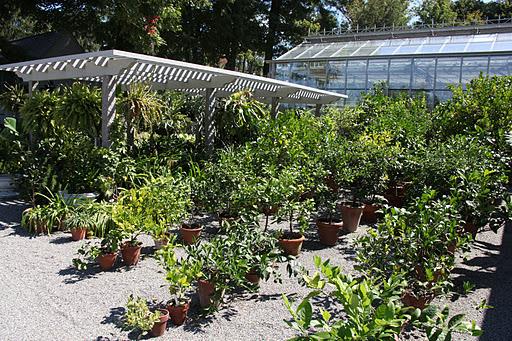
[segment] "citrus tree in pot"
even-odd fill
[[[358,239],[357,244],[359,248],[357,255],[359,269],[370,275],[388,278],[392,275],[403,275],[408,284],[407,289],[403,293],[403,299],[407,304],[423,308],[437,294],[449,286],[449,274],[454,265],[454,248],[463,247],[467,244],[467,239],[459,236],[457,232],[458,216],[456,211],[447,198],[440,200],[436,198],[436,191],[427,190],[422,197],[415,201],[408,210],[393,207],[388,209],[383,221],[374,229],[369,229],[368,234]]]
[[[338,234],[343,225],[337,214],[337,201],[339,197],[339,192],[332,187],[324,183],[318,186],[315,198],[316,207],[319,214],[316,223],[318,231],[320,243],[329,246],[334,246],[337,242],[338,238]]]
[[[503,226],[508,217],[507,197],[511,198],[506,188],[507,177],[497,169],[475,169],[467,171],[458,170],[456,175],[452,176],[452,190],[451,194],[452,202],[458,210],[464,222],[463,230],[471,235],[475,238],[479,229],[487,225],[495,232]]]
[[[226,290],[232,289],[244,285],[246,282],[245,276],[247,271],[247,267],[244,262],[242,256],[243,249],[239,247],[239,241],[231,232],[224,235],[218,235],[207,242],[193,244],[186,247],[187,255],[185,262],[195,268],[200,269],[196,277],[198,281],[198,294],[201,307],[211,309],[217,308],[221,302]]]
[[[123,191],[119,196],[118,200],[112,209],[112,220],[118,227],[125,241],[121,244],[121,252],[123,260],[127,266],[136,265],[140,258],[142,243],[137,240],[138,235],[142,232],[145,226],[147,217],[148,201],[150,194],[150,190],[146,187],[142,187],[138,189],[132,189]]]
[[[195,279],[200,271],[200,262],[192,262],[187,259],[178,260],[176,256],[174,248],[175,246],[170,243],[159,252],[159,258],[161,263],[166,271],[166,279],[169,284],[169,291],[172,297],[167,306],[171,320],[177,326],[182,325],[186,320],[190,304],[190,299],[187,294],[192,285],[192,283]]]

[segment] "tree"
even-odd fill
[[[406,26],[411,16],[410,15],[408,10],[409,0],[352,0],[344,7],[344,14],[350,25],[353,29],[357,27],[361,28],[368,27],[397,26]]]
[[[451,0],[424,0],[415,10],[417,15],[419,16],[419,22],[427,24],[436,23],[446,23],[455,21],[457,18],[457,14],[453,8],[453,4]]]

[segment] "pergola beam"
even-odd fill
[[[116,103],[116,99],[115,92],[117,84],[117,75],[107,75],[102,77],[102,147],[110,147],[110,132],[115,116]]]

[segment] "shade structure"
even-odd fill
[[[278,103],[297,103],[315,105],[318,113],[319,106],[344,100],[346,95],[282,81],[238,72],[151,56],[116,50],[102,51],[63,56],[4,65],[0,65],[0,71],[11,71],[28,83],[30,92],[39,81],[65,80],[74,79],[92,82],[102,82],[102,144],[106,147],[110,146],[109,134],[115,115],[115,92],[117,87],[127,88],[132,83],[147,83],[155,90],[171,89],[204,96],[205,100],[205,123],[202,128],[206,143],[209,150],[213,145],[213,114],[215,98],[228,96],[237,91],[248,90],[260,101],[270,104],[274,112]]]
[[[173,89],[198,94],[202,93],[207,89],[216,89],[216,97],[224,97],[241,90],[251,90],[255,97],[266,103],[271,103],[273,98],[279,98],[280,103],[324,104],[336,102],[347,97],[345,95],[258,76],[227,70],[151,56],[116,50],[102,51],[56,57],[4,65],[0,65],[0,70],[14,72],[25,81],[32,82],[55,80],[74,79],[101,82],[105,76],[116,76],[118,85],[125,87],[132,83],[141,82],[150,84],[155,90],[166,89]]]

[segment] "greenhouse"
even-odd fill
[[[442,101],[450,97],[448,86],[452,84],[465,86],[471,79],[478,77],[480,73],[500,76],[512,74],[512,23],[502,23],[495,25],[401,31],[391,30],[363,32],[331,32],[320,35],[307,36],[303,42],[275,60],[271,61],[271,74],[274,78],[346,94],[350,105],[355,103],[362,93],[369,91],[377,84],[384,84],[389,93],[406,91],[409,95],[419,92],[425,92],[429,102]]]

